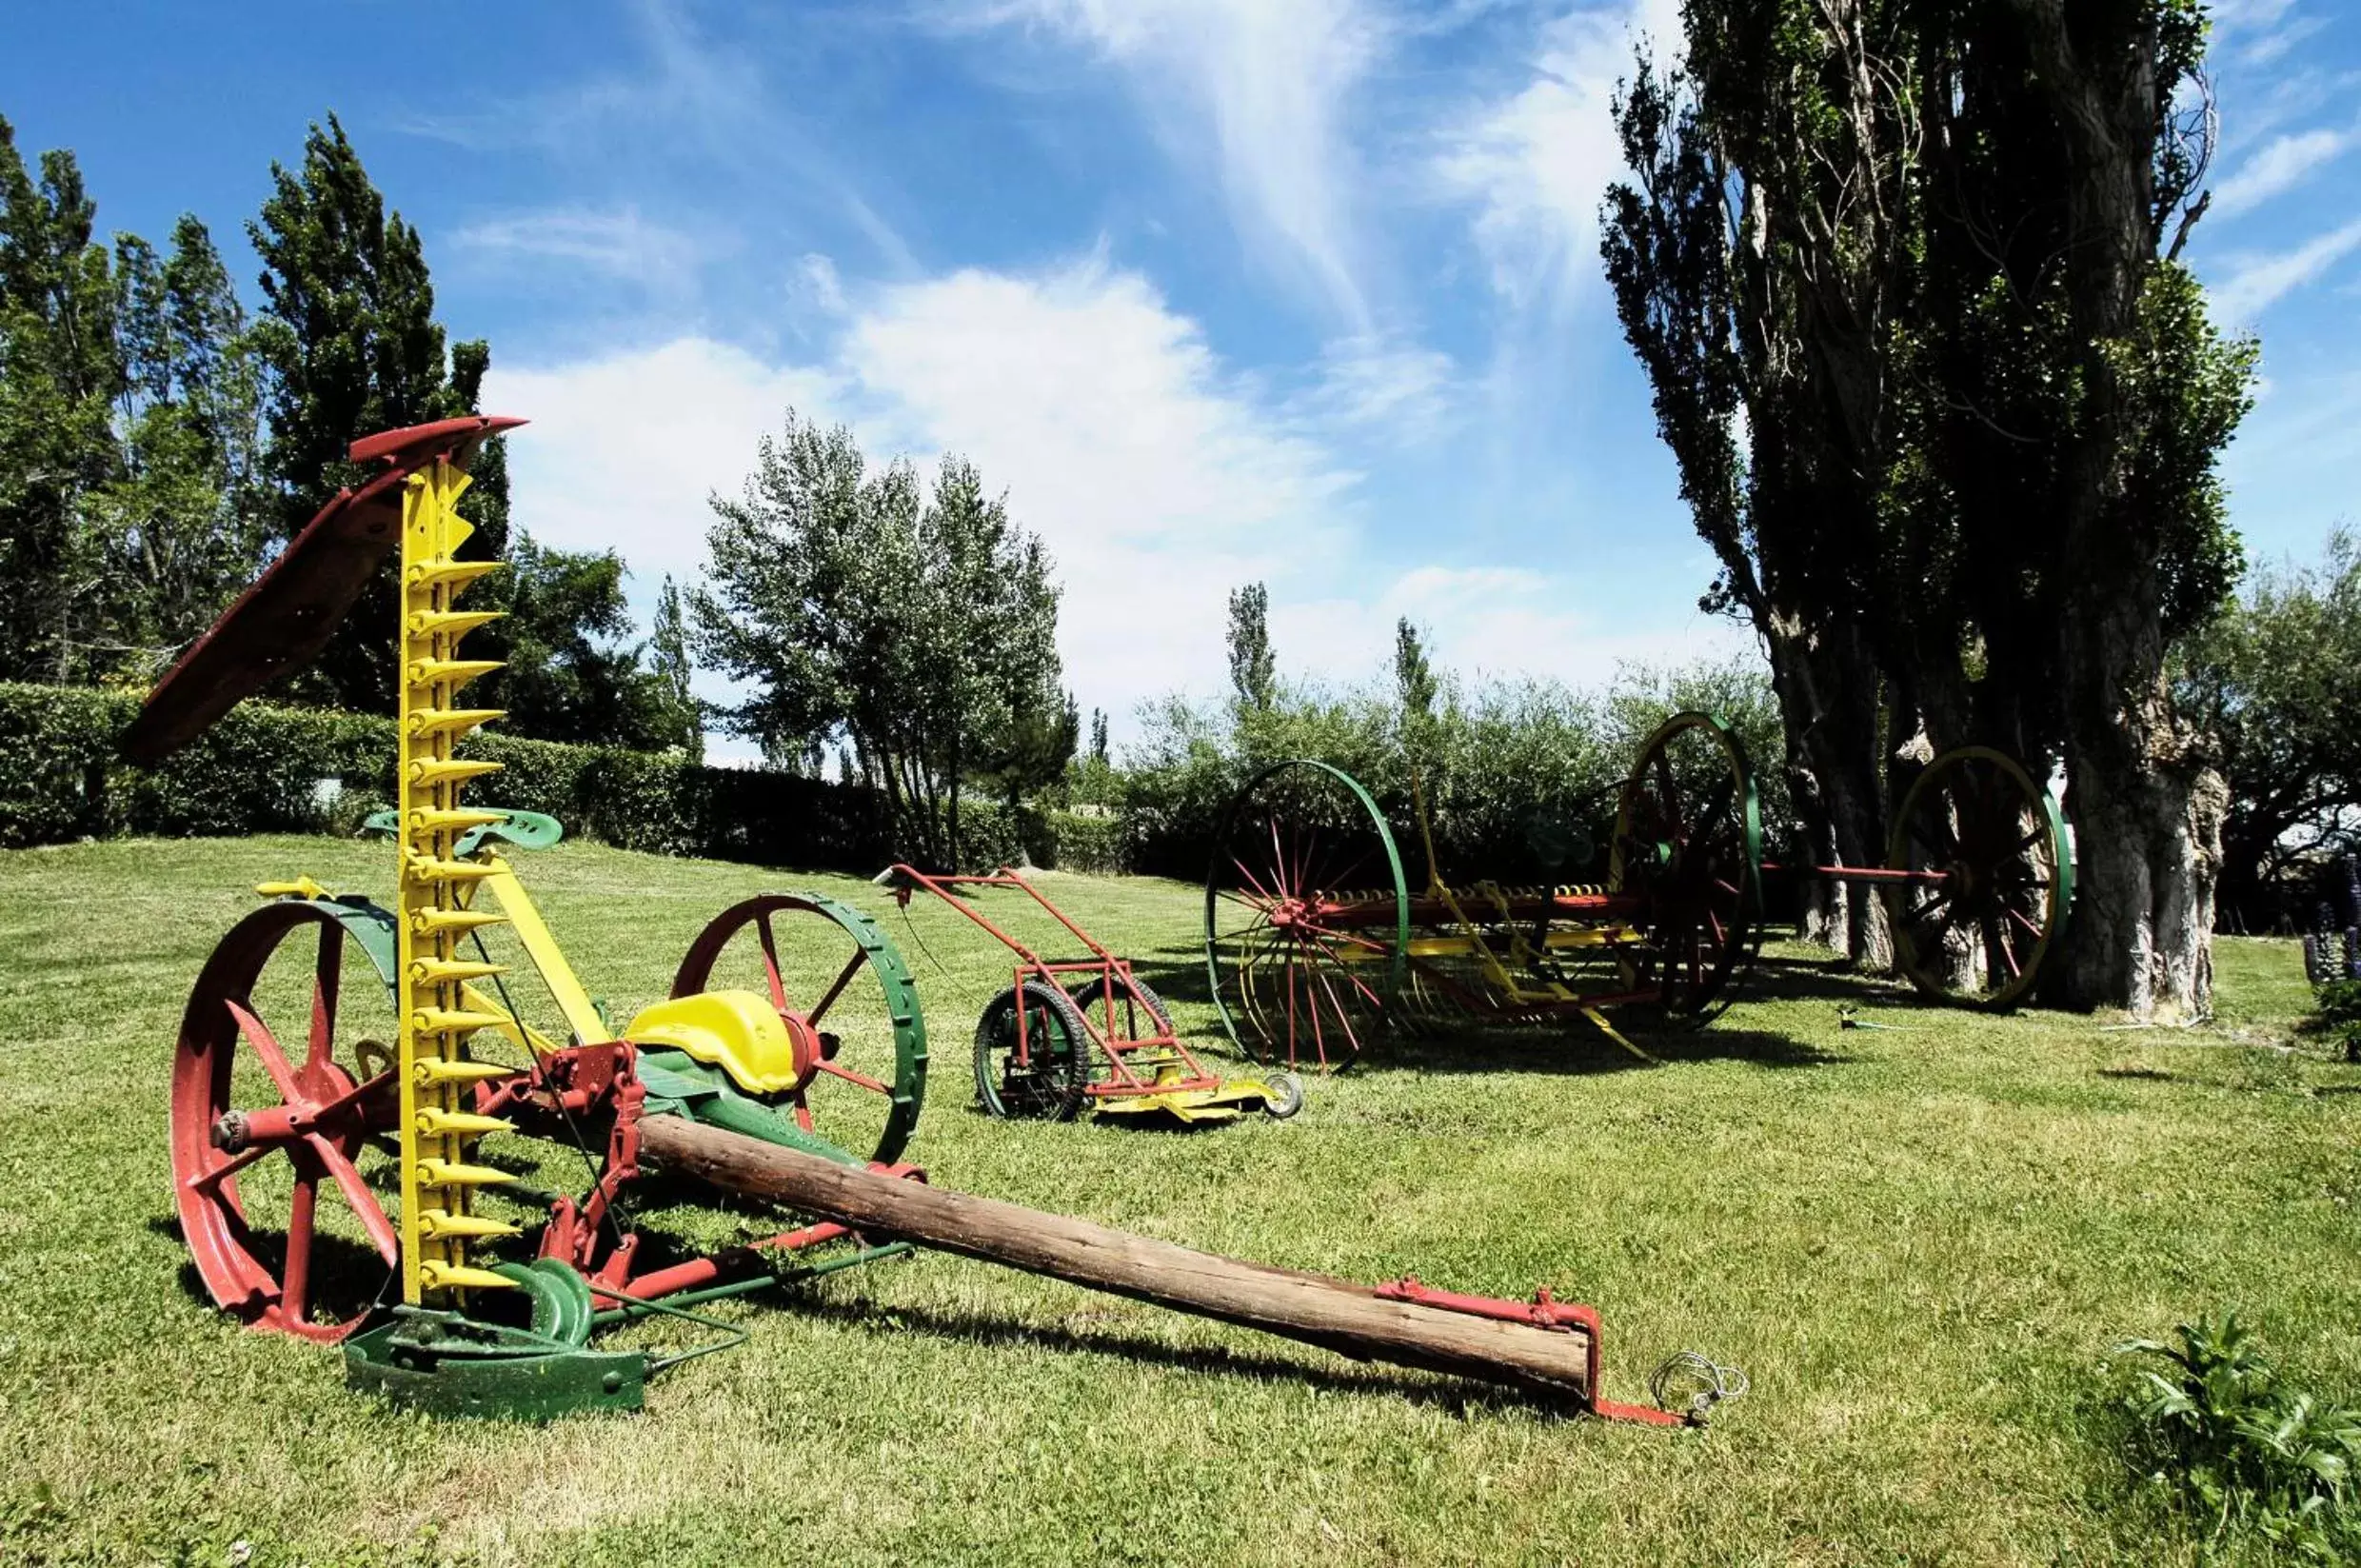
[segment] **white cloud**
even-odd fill
[[[1676,54],[1682,37],[1677,0],[1629,0],[1627,4],[1574,10],[1545,27],[1531,65],[1529,82],[1514,94],[1480,107],[1447,132],[1435,169],[1448,193],[1477,206],[1474,231],[1500,293],[1519,303],[1559,291],[1597,272],[1597,211],[1607,187],[1625,168],[1610,111],[1617,83],[1632,74],[1636,41],[1648,39],[1661,62]]]
[[[1356,331],[1368,330],[1370,312],[1361,282],[1351,194],[1357,177],[1341,121],[1350,97],[1382,50],[1382,28],[1359,0],[1302,0],[1298,5],[1260,0],[952,0],[949,12],[971,24],[1027,24],[1045,27],[1090,46],[1132,72],[1142,95],[1165,121],[1165,138],[1182,157],[1193,157],[1210,135],[1233,208],[1248,236],[1282,252]]]
[[[1335,598],[1300,603],[1273,600],[1273,639],[1283,668],[1349,682],[1368,679],[1388,669],[1397,620],[1405,616],[1420,628],[1437,665],[1474,678],[1544,676],[1580,688],[1604,684],[1621,663],[1674,664],[1743,655],[1757,648],[1753,631],[1726,619],[1694,612],[1672,624],[1634,625],[1601,583],[1520,567],[1426,566],[1404,571],[1369,602]]]
[[[990,485],[1007,486],[1013,515],[1045,539],[1066,586],[1060,625],[1069,677],[1085,704],[1126,713],[1138,701],[1179,685],[1206,686],[1222,679],[1220,632],[1228,588],[1254,578],[1281,580],[1343,552],[1352,541],[1340,500],[1354,479],[1323,446],[1277,423],[1248,389],[1229,380],[1194,323],[1175,313],[1144,280],[1093,259],[1037,278],[971,271],[883,291],[849,329],[841,363],[912,444],[956,451],[974,461]]]
[[[642,284],[653,292],[684,291],[693,287],[701,257],[701,246],[686,233],[643,218],[634,207],[610,210],[565,208],[511,214],[468,225],[452,233],[449,242],[463,250],[495,259],[530,262],[564,261]]]
[[[2361,246],[2361,219],[2356,219],[2283,253],[2234,258],[2234,269],[2225,282],[2209,289],[2215,308],[2227,322],[2240,324],[2252,322],[2261,312],[2292,289],[2308,284]]]
[[[2315,169],[2338,156],[2355,143],[2356,132],[2318,129],[2307,132],[2278,136],[2248,159],[2214,189],[2211,211],[2225,217],[2248,210],[2299,184]]]
[[[1319,384],[1300,405],[1306,417],[1324,425],[1348,428],[1377,429],[1412,442],[1430,439],[1449,427],[1454,418],[1457,368],[1449,355],[1371,333],[1334,341],[1323,348],[1318,367]]]

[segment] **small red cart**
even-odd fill
[[[1229,1121],[1256,1108],[1281,1120],[1300,1109],[1303,1090],[1296,1075],[1284,1071],[1224,1080],[1207,1071],[1178,1035],[1165,1004],[1124,959],[1111,952],[1019,873],[1005,866],[989,875],[932,875],[897,863],[879,878],[904,909],[916,890],[933,893],[1016,955],[1011,986],[989,1002],[977,1024],[974,1075],[979,1103],[992,1116],[1071,1120],[1086,1106],[1102,1116],[1169,1117],[1184,1123]],[[991,888],[1020,890],[1088,951],[1088,957],[1049,961],[980,911],[966,891]]]

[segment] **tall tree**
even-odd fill
[[[945,457],[929,497],[906,462],[871,471],[848,428],[823,430],[789,411],[782,436],[764,440],[741,499],[713,498],[716,520],[708,531],[712,586],[690,596],[693,639],[702,657],[754,688],[746,700],[722,711],[726,723],[776,759],[800,757],[836,742],[850,742],[858,773],[883,790],[904,852],[942,865],[960,862],[959,784],[1032,695],[1056,690],[1056,587],[1042,546],[1014,523],[967,463]]]
[[[448,358],[418,232],[387,208],[340,123],[331,114],[326,128],[311,126],[298,169],[273,165],[273,192],[248,231],[265,268],[260,281],[266,306],[255,334],[271,374],[268,407],[269,441],[265,463],[278,536],[291,538],[339,488],[367,477],[345,454],[356,436],[474,411],[488,351],[482,344],[462,344]],[[296,689],[297,696],[366,711],[389,709],[396,686],[391,634],[397,598],[389,561]],[[498,558],[506,531],[505,465],[499,451],[479,460],[467,509],[482,530],[466,552],[476,559]]]
[[[702,762],[704,755],[703,709],[691,687],[692,663],[683,599],[675,581],[667,574],[661,588],[649,646],[649,666],[656,679],[668,714],[668,726],[677,739],[670,744],[677,744],[690,762]]]
[[[2212,462],[2243,410],[2252,350],[2215,335],[2173,252],[2200,210],[2207,116],[2174,107],[2202,60],[2203,20],[2192,0],[2142,0],[2068,12],[2053,1],[1690,0],[1685,70],[1642,69],[1617,112],[1637,180],[1610,193],[1604,250],[1627,332],[1648,369],[1694,515],[1724,566],[1718,597],[1749,613],[1768,644],[1786,724],[1798,810],[1848,864],[1875,858],[1885,797],[1930,750],[1972,740],[2006,745],[2042,771],[2062,755],[2089,876],[2063,975],[2068,999],[2173,1014],[2203,1005],[2210,798],[2200,757],[2164,701],[2161,654],[2176,631],[2200,623],[2235,575]],[[1875,906],[1850,923],[1855,952],[1875,958]]]
[[[670,681],[648,659],[648,645],[627,640],[633,625],[622,584],[626,569],[614,551],[576,552],[544,547],[523,533],[513,543],[501,588],[507,665],[469,695],[506,711],[510,731],[529,738],[657,751],[684,745],[684,725]]]
[[[1229,619],[1227,640],[1229,671],[1236,699],[1245,710],[1260,712],[1270,710],[1276,695],[1276,664],[1268,631],[1268,594],[1265,586],[1259,582],[1232,590],[1228,603]]]
[[[121,466],[110,420],[125,376],[115,339],[116,293],[107,248],[93,239],[94,208],[70,151],[44,152],[36,184],[16,149],[12,127],[0,118],[0,587],[10,595],[10,613],[0,617],[0,678],[71,681],[83,674],[87,644],[104,616],[105,566],[92,513],[92,499],[118,477]]]

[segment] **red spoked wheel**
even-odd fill
[[[741,988],[765,995],[786,1024],[798,1055],[798,1082],[778,1096],[804,1130],[877,1161],[893,1161],[914,1130],[922,1108],[927,1059],[925,1028],[917,992],[898,950],[872,920],[851,906],[818,894],[760,894],[718,914],[696,938],[683,961],[669,993],[676,998],[714,989]]]
[[[1652,989],[1668,1018],[1701,1024],[1730,1005],[1737,980],[1759,945],[1761,931],[1761,830],[1756,791],[1745,748],[1725,721],[1709,714],[1684,711],[1665,723],[1649,739],[1622,791],[1610,870],[1610,890],[1644,899],[1637,941],[1617,945],[1627,982],[1637,989]]]
[[[207,961],[183,1017],[172,1082],[171,1148],[180,1225],[199,1276],[217,1304],[250,1324],[328,1343],[359,1328],[399,1264],[399,1239],[380,1192],[399,1192],[398,1154],[381,1143],[398,1126],[399,1100],[393,1068],[394,1015],[387,983],[394,933],[384,912],[291,900],[264,906],[234,926]],[[359,950],[366,963],[347,965],[347,949]]]
[[[1231,1040],[1256,1061],[1331,1071],[1350,1063],[1384,1025],[1402,986],[1409,950],[1409,901],[1399,856],[1383,816],[1359,782],[1326,764],[1302,758],[1275,764],[1253,777],[1234,801],[1216,848],[1206,885],[1204,922],[1208,979],[1219,1016]]]

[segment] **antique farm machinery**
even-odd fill
[[[1289,760],[1260,770],[1233,801],[1209,870],[1203,912],[1208,976],[1225,1029],[1255,1059],[1331,1069],[1346,1065],[1387,1025],[1440,1019],[1523,1021],[1576,1014],[1645,1059],[1602,1015],[1607,1007],[1642,1006],[1674,1022],[1703,1023],[1728,1005],[1762,942],[1763,873],[1760,815],[1746,748],[1722,720],[1695,711],[1672,717],[1650,737],[1621,788],[1600,884],[1448,884],[1438,872],[1422,795],[1413,778],[1413,810],[1428,873],[1415,892],[1386,817],[1360,783],[1319,760]],[[1885,867],[1811,866],[1810,874],[1879,887],[1891,907],[1898,967],[1926,994],[1974,1006],[2004,1008],[2026,995],[2071,909],[2073,861],[2058,804],[2013,758],[1982,746],[1939,755],[1915,780],[1895,815]],[[1578,828],[1538,846],[1560,864],[1596,857]]]
[[[1278,1120],[1293,1116],[1302,1105],[1302,1082],[1287,1071],[1222,1079],[1207,1071],[1179,1035],[1161,997],[1138,976],[1131,962],[1111,952],[1019,872],[1004,867],[989,875],[931,875],[899,863],[880,877],[905,910],[916,891],[928,892],[1009,949],[1016,959],[1011,985],[987,1002],[975,1032],[974,1074],[978,1103],[992,1116],[1071,1120],[1086,1106],[1100,1115],[1134,1120],[1165,1119],[1186,1124],[1225,1121],[1258,1108]],[[974,895],[985,889],[1020,891],[1089,956],[1049,961],[982,911]]]
[[[860,911],[817,894],[767,893],[725,910],[690,945],[666,997],[615,1027],[569,966],[505,854],[555,839],[548,820],[468,804],[466,788],[498,764],[463,754],[462,739],[500,715],[461,705],[461,689],[498,665],[461,655],[461,640],[494,617],[456,602],[492,565],[459,553],[471,530],[455,508],[476,447],[521,421],[468,417],[357,442],[352,458],[380,471],[334,498],[155,691],[125,741],[133,761],[151,762],[188,742],[244,696],[313,657],[380,562],[399,551],[396,895],[387,905],[299,878],[260,886],[265,903],[231,928],[200,972],[181,1022],[171,1088],[170,1144],[179,1224],[207,1294],[246,1323],[343,1347],[351,1380],[434,1411],[542,1417],[574,1409],[635,1407],[652,1372],[745,1337],[697,1307],[927,1245],[1365,1357],[1489,1380],[1607,1414],[1663,1423],[1683,1418],[1599,1399],[1600,1329],[1589,1307],[1452,1295],[1407,1279],[1373,1287],[1242,1262],[934,1187],[900,1158],[922,1112],[928,1049],[920,1001],[893,943]],[[775,1234],[715,1243],[697,1208],[643,1181],[652,1171],[780,1211]],[[592,1347],[593,1330],[656,1314],[718,1337],[673,1355]],[[547,996],[535,1025],[512,983],[528,968]]]
[[[1714,1017],[1760,937],[1760,825],[1756,785],[1744,747],[1722,720],[1695,711],[1675,716],[1651,736],[1620,791],[1604,882],[1593,884],[1447,883],[1437,865],[1421,796],[1415,799],[1427,878],[1414,893],[1390,824],[1367,789],[1339,768],[1308,759],[1280,762],[1254,775],[1233,802],[1215,849],[1203,901],[1208,979],[1230,1038],[1257,1059],[1333,1070],[1352,1062],[1380,1028],[1403,1020],[1584,1018],[1635,1055],[1647,1056],[1607,1022],[1605,1008],[1640,1004],[1691,1023]],[[1562,844],[1559,859],[1577,863],[1592,856],[1588,844]]]
[[[1921,993],[1939,1000],[1990,1010],[2006,1009],[2031,992],[2045,957],[2056,945],[2072,911],[2074,863],[2063,815],[2055,797],[2008,753],[1986,746],[1965,746],[1935,756],[1911,784],[1892,822],[1884,867],[1815,865],[1809,875],[1879,888],[1887,901],[1896,966]],[[1768,874],[1788,869],[1766,863]]]

